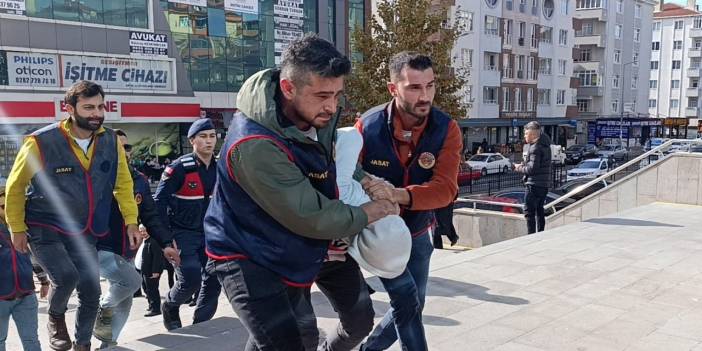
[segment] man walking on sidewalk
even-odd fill
[[[139,289],[141,282],[141,276],[135,268],[133,261],[136,250],[129,248],[123,219],[119,214],[119,208],[117,203],[113,198],[110,221],[110,234],[98,240],[97,246],[100,269],[100,275],[108,281],[109,286],[108,291],[103,294],[101,298],[99,311],[93,334],[98,339],[102,342],[100,349],[116,345],[118,337],[127,321],[131,309],[134,292]],[[130,167],[131,176],[134,183],[134,198],[139,210],[139,219],[153,237],[159,241],[166,257],[175,262],[180,262],[178,253],[171,243],[172,238],[169,231],[164,228],[155,206],[146,177],[142,174]],[[126,133],[121,130],[115,130],[121,145],[124,148],[128,161],[131,153],[131,146],[128,142]]]
[[[331,240],[350,236],[359,232],[368,224],[396,211],[396,207],[388,200],[369,202],[359,207],[346,205],[338,199],[333,141],[335,137],[338,100],[343,92],[343,82],[351,67],[349,60],[335,49],[331,43],[314,35],[308,35],[291,43],[284,54],[280,70],[268,69],[252,75],[240,89],[237,102],[240,112],[234,116],[217,166],[218,182],[205,219],[205,235],[209,257],[208,270],[218,277],[232,306],[249,333],[246,350],[305,350],[301,328],[315,318],[309,299],[309,287],[319,272]],[[310,340],[311,347],[316,347],[318,340]]]
[[[137,208],[133,195],[133,184],[123,147],[119,146],[115,132],[102,126],[105,110],[103,89],[98,85],[87,81],[79,81],[66,92],[65,101],[69,118],[36,131],[26,138],[18,154],[7,182],[7,200],[6,215],[12,234],[13,245],[21,252],[27,252],[27,240],[36,259],[48,274],[52,285],[49,301],[49,346],[55,350],[69,350],[71,343],[64,317],[69,299],[74,289],[78,291],[79,306],[76,317],[74,350],[89,350],[91,337],[99,305],[100,289],[96,243],[97,238],[108,234],[111,203],[114,195],[124,221],[130,248],[136,249],[141,241],[137,225]]]
[[[386,180],[396,187],[391,193],[391,199],[402,207],[401,216],[412,234],[411,254],[405,271],[396,278],[381,280],[390,298],[390,309],[362,346],[361,350],[386,350],[399,338],[403,350],[428,350],[421,317],[424,304],[431,255],[433,251],[432,234],[435,223],[434,210],[445,207],[454,200],[458,190],[457,177],[461,157],[462,139],[459,127],[449,116],[432,106],[436,87],[431,57],[412,52],[401,52],[392,57],[389,64],[390,72],[389,91],[393,98],[391,102],[371,109],[355,124],[363,136],[364,144],[361,163],[364,171]],[[386,198],[386,193],[382,186],[364,185],[372,199]]]
[[[161,219],[167,223],[172,233],[174,240],[181,251],[181,265],[176,268],[177,280],[173,288],[169,291],[161,308],[164,326],[169,330],[181,328],[182,324],[179,314],[179,307],[196,293],[197,303],[193,319],[193,324],[209,320],[215,314],[221,287],[216,277],[211,276],[204,270],[207,261],[203,231],[203,221],[216,180],[216,163],[214,154],[217,137],[214,125],[210,119],[200,119],[192,124],[188,131],[188,138],[193,148],[193,152],[182,156],[166,167],[154,196]]]

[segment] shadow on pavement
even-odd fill
[[[635,226],[644,227],[666,227],[681,228],[685,226],[651,221],[643,220],[630,219],[620,218],[596,218],[582,221],[588,223],[593,223],[607,225]]]

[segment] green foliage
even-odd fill
[[[388,62],[393,55],[404,50],[416,51],[430,56],[434,63],[437,90],[434,105],[456,118],[465,118],[468,106],[464,101],[462,92],[468,78],[467,68],[452,66],[453,59],[451,52],[456,41],[463,33],[463,26],[457,19],[451,23],[448,8],[432,5],[430,0],[378,0],[377,13],[368,21],[367,28],[356,28],[351,36],[352,52],[359,54],[360,59],[354,59],[352,73],[347,82],[346,90],[349,103],[347,107],[351,113],[350,117],[357,111],[361,112],[390,100],[387,84],[389,80]],[[352,123],[352,118],[347,118],[344,123]]]

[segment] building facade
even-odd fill
[[[646,86],[650,76],[651,46],[651,33],[655,1],[649,0],[577,0],[574,15],[578,29],[575,36],[576,52],[574,74],[581,80],[575,103],[581,116],[593,118],[627,115],[648,116],[648,90]]]
[[[692,118],[696,127],[700,106],[699,100],[700,92],[700,70],[702,66],[702,13],[698,11],[694,0],[683,6],[672,4],[662,4],[654,14],[654,19],[652,31],[652,55],[650,63],[651,74],[649,82],[648,112],[653,116],[661,118]]]
[[[0,177],[6,176],[22,136],[66,116],[62,101],[65,90],[77,80],[93,80],[106,89],[106,125],[124,129],[144,156],[164,157],[188,150],[190,145],[184,137],[189,122],[205,116],[212,118],[220,129],[225,128],[236,107],[236,93],[245,79],[259,70],[276,66],[288,42],[308,32],[315,32],[332,41],[343,52],[349,53],[349,30],[364,25],[367,6],[365,0],[98,0],[65,1],[61,0],[0,1]]]
[[[530,120],[537,120],[542,123],[555,142],[565,144],[575,139],[574,127],[569,121],[576,117],[573,102],[574,91],[572,82],[574,33],[572,19],[575,3],[571,0],[457,0],[454,9],[456,15],[464,24],[466,31],[458,41],[454,49],[456,64],[468,68],[470,73],[469,84],[465,90],[466,100],[472,103],[467,119],[460,121],[468,148],[484,138],[491,144],[501,144],[513,142],[522,137],[521,127]]]

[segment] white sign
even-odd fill
[[[0,0],[0,13],[14,14],[19,15],[24,15],[26,7],[25,6],[25,0]]]
[[[166,34],[158,34],[146,32],[142,32],[130,31],[130,37],[129,42],[131,54],[135,54],[149,56],[168,56],[168,39]]]
[[[259,7],[258,0],[225,0],[224,7],[225,5],[225,10],[246,13],[255,14],[259,14]]]
[[[304,36],[303,25],[304,9],[303,11],[304,0],[276,0],[274,3],[274,43],[275,65],[280,64],[282,58],[282,54],[287,48],[291,42]]]
[[[67,87],[80,80],[88,80],[93,81],[108,89],[161,90],[172,90],[172,80],[171,63],[168,61],[135,59],[131,58],[115,58],[83,56],[61,55],[61,70],[63,77],[63,85]]]
[[[207,5],[207,0],[168,0],[168,2],[185,4],[190,5],[206,7]]]
[[[7,52],[7,63],[8,85],[13,86],[58,87],[60,78],[57,55],[36,53],[12,52]]]

